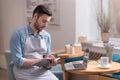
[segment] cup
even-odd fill
[[[65,44],[65,49],[66,53],[70,53],[71,46],[72,45],[68,44],[66,46]]]
[[[109,64],[109,57],[101,57],[100,60],[100,66],[103,67],[107,67]]]

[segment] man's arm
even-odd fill
[[[12,56],[14,63],[17,67],[30,67],[36,63],[40,62],[42,60],[40,59],[28,59],[24,57],[23,52],[23,47],[22,49],[23,46],[21,45],[25,44],[23,42],[25,42],[25,37],[21,37],[21,35],[25,35],[20,32],[21,31],[16,30],[13,34],[10,41],[10,48]],[[22,39],[21,40],[21,38],[22,38]],[[24,41],[22,41],[22,40],[23,40]]]

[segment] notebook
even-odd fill
[[[85,55],[83,61],[75,61],[67,63],[64,64],[65,68],[65,70],[70,70],[79,69],[83,69],[83,70],[87,68],[88,60],[88,58],[86,58]]]

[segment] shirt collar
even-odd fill
[[[28,24],[27,27],[28,31],[28,35],[34,35],[32,28],[31,29],[30,24]],[[44,30],[43,30],[39,32],[38,35],[43,35]]]
[[[30,24],[27,25],[28,35],[34,35],[34,34],[31,27],[30,28]]]

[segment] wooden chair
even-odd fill
[[[109,74],[103,76],[109,77],[113,79],[117,79],[120,80],[120,72],[117,73]],[[120,63],[120,54],[114,53],[113,53],[112,57],[112,61]]]
[[[84,52],[80,52],[82,53],[77,53],[73,55],[74,54],[60,54],[57,56],[61,58],[61,62],[63,73],[63,80],[68,80],[68,73],[65,69],[64,64],[67,62],[75,61],[79,60],[83,60],[83,56]]]
[[[104,57],[105,53],[98,52],[93,50],[90,50],[89,53],[89,59],[92,60],[99,60],[103,55]]]
[[[89,56],[90,54],[89,58],[93,60],[97,60],[101,58],[100,57],[105,55],[105,53],[98,52],[93,50],[90,50]],[[111,74],[102,75],[100,76],[107,77],[112,79],[116,79],[120,80],[120,72]],[[120,63],[120,54],[114,53],[112,55],[112,61]]]

